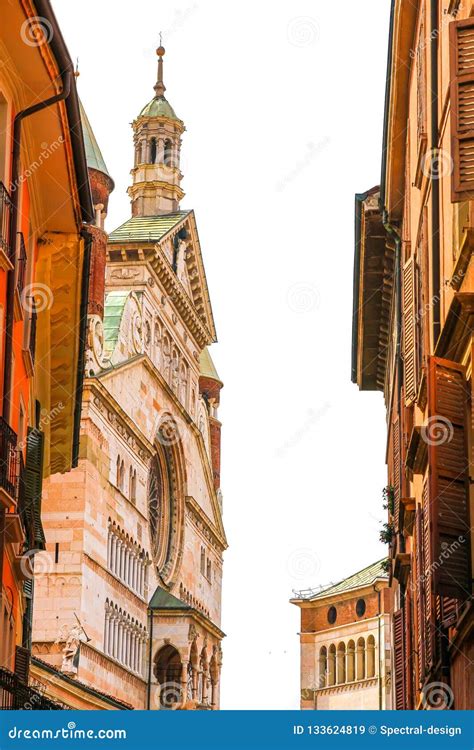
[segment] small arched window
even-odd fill
[[[136,470],[133,470],[131,466],[130,468],[129,481],[129,497],[131,501],[135,503],[136,501]]]
[[[207,562],[207,566],[206,573],[207,579],[208,579],[210,583],[212,579],[212,565],[211,560],[208,559]]]
[[[151,165],[156,163],[157,151],[157,143],[156,138],[152,137],[150,143],[150,161]]]
[[[166,139],[164,145],[164,162],[166,166],[173,167],[173,148],[171,139]]]
[[[319,657],[319,669],[318,684],[318,688],[322,688],[326,687],[327,681],[328,660],[327,653],[327,649],[324,645],[320,650]]]
[[[201,572],[204,576],[205,574],[205,548],[203,547],[201,547],[201,555],[200,566]]]
[[[367,642],[367,677],[369,678],[375,676],[375,640],[373,635],[369,635]]]
[[[360,637],[357,642],[356,661],[356,665],[357,669],[356,676],[357,680],[361,680],[365,679],[365,643],[364,638]]]
[[[117,456],[116,467],[116,486],[120,488],[120,473],[121,459],[120,455]]]
[[[345,645],[342,641],[338,646],[337,651],[337,684],[344,684],[346,681],[346,665],[345,667],[346,651]]]
[[[327,684],[330,686],[335,685],[336,679],[336,649],[334,644],[331,644],[329,648],[328,665],[328,677]]]
[[[351,682],[355,680],[355,644],[353,640],[350,640],[347,647],[347,661],[346,676],[347,682]]]

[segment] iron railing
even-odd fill
[[[17,435],[0,415],[0,485],[14,500],[16,492],[18,468],[17,441]]]
[[[13,251],[10,240],[10,221],[12,209],[12,202],[9,194],[3,183],[0,182],[0,248],[3,250],[10,260],[13,260]]]
[[[27,262],[27,256],[23,232],[18,232],[17,235],[18,250],[17,263],[17,272],[16,287],[21,298],[25,285],[26,272]]]
[[[63,710],[63,706],[51,700],[45,696],[38,690],[23,683],[17,675],[4,668],[0,668],[0,710]]]

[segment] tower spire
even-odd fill
[[[166,88],[163,82],[163,57],[165,54],[165,49],[162,45],[162,35],[160,31],[160,44],[156,52],[158,59],[158,72],[157,81],[154,87],[155,92],[157,97],[163,97]]]

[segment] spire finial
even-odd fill
[[[79,67],[79,59],[77,56],[76,61],[76,65],[74,73],[74,75],[76,78],[76,79],[80,76]]]
[[[160,31],[160,44],[156,52],[158,59],[158,75],[157,82],[154,88],[157,97],[163,96],[166,88],[163,82],[163,57],[165,54],[165,49],[162,45],[162,34]]]

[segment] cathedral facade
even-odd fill
[[[96,221],[92,252],[79,465],[65,475],[52,475],[44,485],[42,513],[47,550],[39,555],[36,576],[32,666],[36,680],[50,696],[73,708],[92,708],[104,696],[115,704],[95,707],[151,709],[218,709],[223,635],[220,626],[223,551],[226,547],[220,486],[220,427],[218,408],[222,385],[208,350],[216,335],[194,212],[181,209],[180,141],[185,127],[165,97],[163,78],[163,47],[159,47],[155,95],[133,122],[134,156],[130,194],[132,217],[107,236],[103,225],[113,184],[84,111],[82,119]]]

